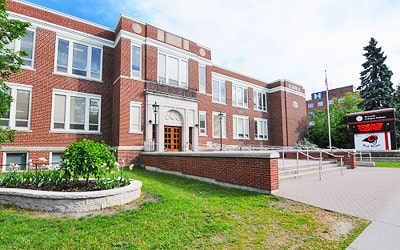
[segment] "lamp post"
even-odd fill
[[[157,151],[157,114],[159,111],[159,106],[156,102],[151,106],[153,107],[154,117],[154,138],[155,136],[154,141],[154,151]]]
[[[220,151],[222,151],[222,123],[223,115],[221,111],[220,111],[218,115],[219,120],[220,124]]]

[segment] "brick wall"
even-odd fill
[[[244,153],[240,152],[230,153],[223,152],[199,153],[146,153],[140,153],[141,163],[142,165],[158,168],[167,171],[172,171],[182,173],[186,175],[213,179],[219,182],[252,188],[256,190],[260,190],[266,192],[272,192],[279,189],[278,168],[278,163],[277,159],[280,155],[276,152],[250,152]]]

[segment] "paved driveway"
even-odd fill
[[[359,167],[355,169],[345,169],[342,176],[340,170],[322,174],[322,180],[320,181],[318,175],[299,178],[295,180],[286,180],[280,182],[280,189],[275,195],[309,204],[329,210],[367,219],[372,221],[371,225],[350,245],[349,249],[400,249],[400,169],[379,168],[365,167]]]

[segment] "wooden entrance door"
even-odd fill
[[[181,127],[169,126],[164,126],[164,148],[168,151],[181,151],[182,133],[182,129]]]

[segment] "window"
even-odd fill
[[[25,67],[33,68],[35,38],[35,32],[31,30],[27,30],[26,34],[20,39],[18,40],[14,40],[10,43],[5,46],[6,48],[11,49],[15,51],[23,51],[27,52],[28,55],[22,57],[24,64]]]
[[[324,106],[324,102],[323,101],[319,101],[317,104],[318,107],[320,107]]]
[[[60,153],[52,152],[51,154],[51,158],[50,163],[51,169],[58,169],[60,168],[61,160],[62,153]]]
[[[220,138],[221,128],[222,130],[222,138],[226,138],[227,133],[226,128],[226,114],[223,113],[222,121],[221,122],[223,123],[220,123],[219,116],[219,112],[214,112],[213,115],[213,137],[216,138]]]
[[[102,49],[85,44],[59,38],[57,42],[57,46],[56,65],[55,71],[61,73],[98,80],[101,80],[102,56]]]
[[[315,112],[311,111],[308,113],[310,116],[314,115],[314,113]]]
[[[0,118],[1,124],[3,126],[7,126],[19,130],[25,130],[30,128],[31,99],[32,88],[27,86],[13,84],[9,84],[10,89],[9,92],[13,98],[13,102],[10,104],[9,111],[3,118]]]
[[[315,121],[310,121],[309,124],[309,126],[314,126],[315,125]]]
[[[344,98],[339,98],[338,101],[339,103],[343,103],[344,102]]]
[[[160,53],[159,52],[158,59],[158,79],[159,83],[162,83],[179,87],[184,88],[188,88],[188,64],[187,60],[185,60],[175,57]]]
[[[308,103],[308,108],[314,108],[314,103]]]
[[[234,85],[232,85],[232,104],[233,106],[246,107],[247,109],[248,105],[248,89],[240,86]]]
[[[207,134],[206,125],[206,112],[202,111],[200,111],[199,114],[199,134],[201,135],[205,135]]]
[[[329,101],[329,105],[333,105],[334,104],[334,100],[332,99],[330,100]]]
[[[206,67],[201,65],[199,67],[199,92],[204,93],[206,93]]]
[[[135,78],[141,78],[141,47],[133,45],[132,44],[131,57],[132,55],[131,62],[131,76]]]
[[[222,103],[226,104],[226,94],[225,85],[225,81],[215,80],[213,80],[212,83],[212,90],[213,102]]]
[[[135,102],[130,102],[130,133],[141,132],[141,103]]]
[[[233,135],[234,139],[249,139],[249,118],[244,116],[235,116],[234,114],[233,119]]]
[[[16,171],[17,169],[15,168],[17,164],[18,171],[19,170],[26,170],[27,168],[27,153],[6,153],[6,163],[5,170],[8,171],[12,170],[13,167]],[[3,169],[4,171],[4,166]]]
[[[101,97],[97,95],[86,94],[74,92],[68,92],[60,90],[55,90],[53,93],[53,116],[52,129],[55,130],[65,131],[94,132],[100,132],[100,119]]]
[[[254,90],[253,92],[254,110],[267,111],[267,98],[266,93],[259,92]]]
[[[256,118],[254,122],[254,136],[255,140],[268,140],[268,124],[266,119],[260,119]]]

